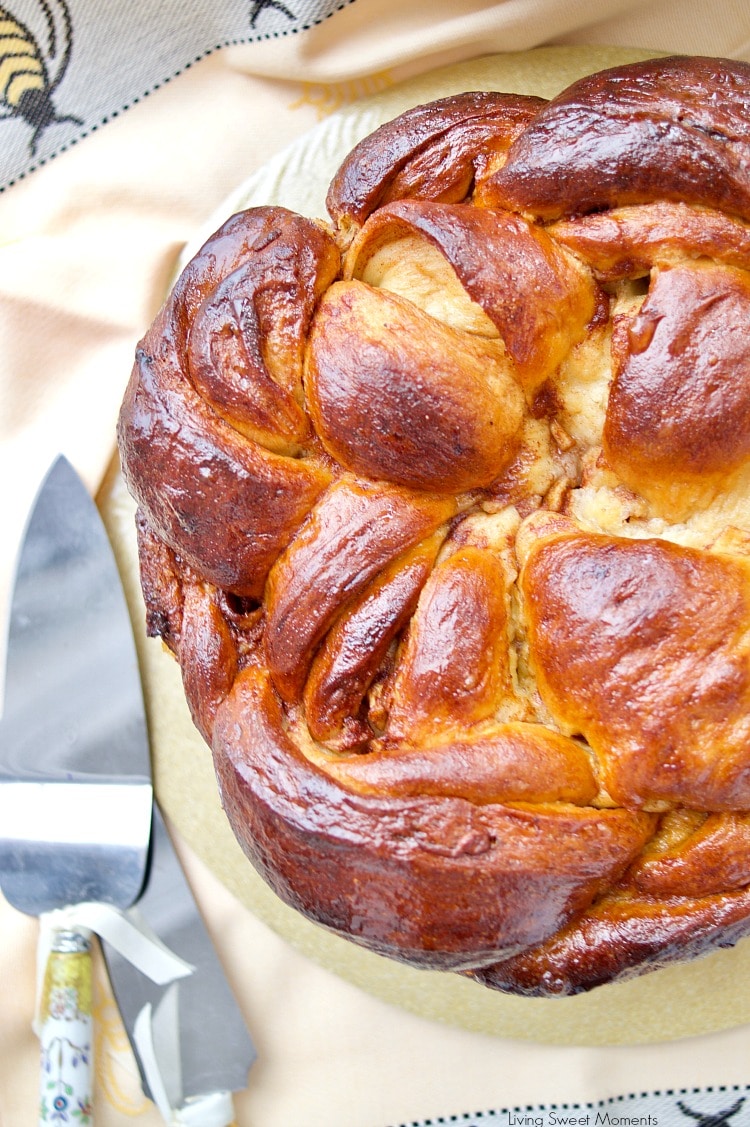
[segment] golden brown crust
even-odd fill
[[[290,213],[268,211],[265,223],[259,224],[257,211],[247,225],[260,227],[251,254],[223,277],[217,277],[197,308],[192,317],[186,351],[187,369],[194,386],[216,411],[242,433],[277,452],[295,452],[310,432],[302,401],[302,374],[305,345],[316,301],[340,270],[339,254],[332,240],[319,228]]]
[[[368,256],[384,244],[407,232],[417,232],[437,246],[450,264],[470,298],[481,307],[498,330],[524,389],[531,395],[556,368],[572,346],[582,339],[596,309],[596,292],[590,272],[581,268],[542,230],[517,215],[493,210],[411,200],[395,202],[378,210],[361,231],[347,255],[347,273],[357,278]],[[536,300],[519,305],[516,295],[520,291],[533,291]]]
[[[617,69],[579,81],[550,104],[514,95],[468,93],[410,110],[360,143],[336,173],[328,197],[332,230],[277,207],[252,209],[229,219],[190,262],[142,343],[121,413],[119,436],[125,478],[138,501],[139,556],[149,624],[178,658],[193,719],[212,749],[224,808],[244,852],[280,896],[313,920],[379,953],[421,966],[462,971],[493,988],[538,996],[574,993],[733,942],[750,930],[750,358],[746,341],[750,307],[750,66],[719,60],[672,58]]]
[[[126,480],[157,534],[201,575],[217,586],[242,595],[260,596],[268,569],[329,481],[331,472],[316,460],[282,457],[236,431],[196,389],[189,378],[187,354],[193,321],[226,277],[234,279],[245,255],[288,258],[295,250],[305,266],[312,255],[303,237],[303,230],[319,244],[317,227],[277,208],[233,216],[187,268],[139,348],[120,416],[118,436]],[[297,305],[308,311],[312,305],[301,280]],[[305,324],[305,317],[293,324],[291,335],[295,347]],[[238,305],[245,300],[244,287],[248,271],[240,271]],[[262,288],[264,275],[250,274],[250,287]],[[330,252],[326,252],[320,268],[330,272]],[[217,336],[224,335],[226,321],[218,321]]]
[[[640,898],[604,899],[575,923],[560,931],[556,937],[536,949],[489,967],[470,972],[471,977],[492,988],[516,994],[551,997],[578,994],[604,984],[705,954],[715,945],[717,933],[722,935],[722,943],[732,947],[747,931],[747,917],[750,910],[750,889],[744,887],[740,892],[694,900],[683,896],[670,900]]]
[[[355,473],[413,488],[457,493],[488,484],[514,452],[523,412],[523,396],[497,342],[455,331],[434,321],[407,301],[353,280],[333,285],[321,302],[311,336],[306,381],[310,416],[326,449],[345,467]],[[415,416],[420,419],[419,429],[410,424]]]
[[[653,853],[647,851],[631,866],[630,879],[634,888],[642,895],[665,898],[685,896],[695,898],[741,890],[750,883],[750,814],[713,813],[700,820],[696,829],[686,838]]]
[[[600,758],[606,790],[617,802],[631,808],[666,800],[705,810],[750,809],[750,567],[747,561],[734,560],[656,540],[631,540],[576,532],[566,535],[541,536],[528,555],[522,577],[530,646],[540,691],[556,720],[566,729],[582,734]]]
[[[269,575],[266,590],[267,620],[265,634],[266,659],[281,695],[290,702],[299,698],[315,648],[342,609],[372,581],[392,560],[426,537],[453,515],[456,508],[453,498],[426,498],[394,488],[374,488],[370,483],[342,480],[329,490]]]
[[[504,570],[495,553],[475,545],[461,546],[435,566],[423,590],[410,625],[393,688],[386,734],[389,741],[420,745],[428,742],[437,729],[443,736],[464,731],[495,715],[499,703],[513,692],[508,645],[508,620]]]
[[[140,570],[141,587],[146,609],[146,631],[149,637],[160,637],[171,650],[175,651],[179,645],[183,616],[183,570],[171,549],[155,534],[141,510],[137,510],[135,519]]]
[[[125,400],[126,423],[121,432],[126,481],[160,537],[200,574],[219,587],[244,595],[261,595],[264,575],[329,480],[326,470],[310,462],[281,458],[243,440],[212,412],[175,369],[141,349]],[[160,482],[170,481],[169,491],[163,491]],[[138,464],[148,467],[148,472],[136,470]]]
[[[648,816],[618,811],[594,811],[558,804],[509,807],[471,803],[461,798],[375,796],[343,788],[304,756],[285,730],[280,702],[267,673],[248,667],[238,678],[218,716],[214,734],[214,753],[223,804],[247,854],[285,900],[325,926],[385,954],[420,965],[453,968],[491,961],[499,949],[516,950],[558,930],[562,922],[579,913],[641,847],[652,826]],[[553,872],[547,863],[549,836],[555,837],[557,856]]]
[[[750,114],[750,65],[743,62],[679,56],[629,64],[580,79],[548,104],[512,146],[506,164],[483,185],[483,203],[527,212],[546,220],[624,205],[663,199],[710,206],[750,220],[750,144],[747,137],[747,121]]]
[[[502,155],[544,105],[543,99],[528,96],[500,94],[492,92],[467,92],[414,108],[385,124],[360,142],[342,164],[333,179],[328,193],[327,206],[332,219],[344,228],[353,223],[360,224],[376,209],[394,199],[411,198],[457,202],[468,196],[477,178],[481,179],[498,155]]]
[[[603,435],[604,450],[611,466],[625,482],[652,501],[665,516],[681,520],[697,503],[709,501],[750,461],[750,341],[746,330],[750,319],[750,272],[721,264],[684,263],[656,273],[639,312],[616,323],[613,339],[614,374]]]
[[[197,584],[188,587],[185,593],[184,628],[179,647],[179,656],[186,696],[196,726],[206,739],[210,741],[217,711],[231,689],[239,669],[238,650],[230,627],[219,606],[215,590]]]
[[[370,743],[372,731],[365,717],[360,715],[365,703],[366,694],[383,664],[390,645],[408,623],[415,609],[420,592],[430,573],[445,535],[444,528],[397,556],[338,616],[315,655],[307,680],[304,697],[306,719],[313,738],[336,750],[345,750]]]
[[[750,226],[722,213],[705,208],[695,208],[679,202],[659,201],[638,206],[620,207],[595,214],[559,220],[546,229],[553,239],[576,253],[588,264],[601,281],[610,281],[647,276],[655,266],[668,267],[683,260],[701,257],[745,269],[750,268]]]
[[[461,797],[475,804],[512,803],[590,805],[597,796],[598,787],[589,758],[581,744],[537,724],[511,722],[485,726],[478,735],[459,733],[454,739],[442,737],[440,744],[392,744],[364,755],[337,759],[326,763],[327,772],[345,786],[363,793],[398,796],[425,795]]]

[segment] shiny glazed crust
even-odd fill
[[[548,996],[571,994],[736,942],[750,923],[750,66],[724,60],[676,57],[616,68],[582,79],[553,100],[471,92],[412,109],[359,143],[329,186],[326,222],[270,206],[234,214],[191,260],[141,344],[121,411],[119,441],[124,476],[138,504],[138,539],[149,633],[160,636],[179,661],[192,718],[211,747],[224,809],[248,858],[283,899],[310,918],[371,950],[419,966],[460,972],[501,991]]]

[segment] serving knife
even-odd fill
[[[91,1122],[91,933],[100,930],[99,921],[128,907],[137,897],[145,879],[152,815],[152,791],[146,721],[131,623],[110,543],[93,500],[66,458],[57,458],[39,489],[22,541],[10,606],[3,718],[0,724],[0,886],[11,906],[41,918],[40,955],[48,956],[40,990],[37,1028],[41,1042],[40,1123]]]
[[[142,918],[167,946],[195,968],[191,975],[167,986],[156,985],[105,942],[103,948],[113,990],[140,1071],[144,1093],[154,1101],[168,1123],[175,1112],[177,1121],[208,1127],[226,1127],[235,1120],[231,1093],[244,1089],[256,1052],[243,1016],[233,994],[159,810],[155,804],[152,837],[152,854],[147,887],[136,905],[125,914]]]

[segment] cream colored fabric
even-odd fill
[[[551,43],[619,45],[750,58],[750,11],[745,0],[599,0],[507,0],[497,4],[469,0],[355,0],[309,32],[215,52],[73,148],[0,194],[0,501],[4,544],[0,556],[0,593],[4,604],[23,519],[42,474],[56,453],[63,450],[95,491],[112,457],[116,416],[137,340],[158,306],[182,247],[240,182],[326,115],[362,97],[446,63]],[[656,1048],[565,1048],[492,1038],[427,1021],[374,998],[298,954],[245,910],[187,849],[185,860],[204,913],[248,1019],[260,1054],[245,1091],[236,1102],[239,1127],[381,1127],[491,1107],[594,1100],[630,1091],[746,1083],[750,1031],[742,1028]],[[36,925],[0,902],[0,1122],[6,1127],[35,1123],[37,1050],[32,1030]],[[157,1113],[139,1094],[132,1059],[100,975],[96,1127],[159,1124]]]

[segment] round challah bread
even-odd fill
[[[750,925],[750,65],[725,60],[675,57],[622,66],[581,79],[553,100],[491,92],[464,93],[411,109],[361,141],[338,169],[328,192],[329,220],[313,220],[276,206],[252,208],[230,217],[187,265],[141,344],[121,411],[119,442],[124,477],[138,504],[138,543],[148,628],[178,657],[193,721],[211,747],[224,810],[245,853],[281,898],[318,923],[376,952],[419,966],[457,971],[499,990],[530,995],[568,995],[736,942]]]

